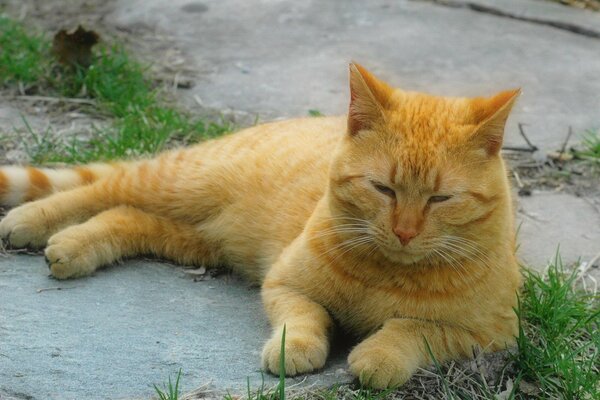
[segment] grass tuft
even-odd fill
[[[83,163],[99,160],[121,159],[159,152],[173,143],[192,143],[222,135],[232,130],[232,125],[222,122],[210,122],[200,118],[195,118],[175,108],[164,105],[158,98],[159,89],[146,75],[148,69],[130,58],[122,46],[99,46],[90,68],[63,68],[55,62],[50,52],[50,42],[41,35],[32,34],[19,24],[0,16],[0,81],[3,86],[26,85],[32,90],[57,97],[75,97],[93,99],[97,105],[96,111],[113,117],[112,126],[95,132],[94,137],[88,140],[76,138],[66,139],[58,137],[50,131],[36,132],[26,123],[28,136],[24,141],[30,143],[26,151],[35,165],[50,162]]]
[[[153,384],[153,386],[158,396],[159,400],[178,400],[180,392],[179,391],[179,387],[180,379],[182,371],[183,370],[179,369],[174,386],[171,380],[171,377],[168,378],[168,383],[163,385],[163,389],[160,388]]]
[[[583,135],[582,146],[583,150],[575,152],[578,157],[593,161],[600,162],[600,130],[590,130],[592,129],[586,131]]]
[[[9,19],[4,16],[0,15],[0,79],[3,85],[12,84],[25,84],[29,85],[37,83],[49,72],[49,67],[50,63],[46,62],[50,47],[49,42],[40,35],[27,32],[23,26]]]
[[[599,297],[576,288],[577,272],[566,273],[558,255],[555,261],[549,268],[546,275],[542,276],[532,271],[525,271],[525,281],[518,312],[520,321],[519,332],[517,339],[518,351],[515,356],[515,361],[521,376],[530,382],[534,382],[540,387],[540,398],[588,399],[597,398],[600,388],[600,329],[600,318]]]
[[[281,400],[285,400],[285,374],[286,376],[285,367],[285,350],[286,330],[286,326],[284,323],[282,334],[281,347],[280,351],[279,370],[278,399]]]

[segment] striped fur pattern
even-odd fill
[[[44,197],[54,192],[66,190],[91,183],[111,173],[116,168],[112,165],[106,164],[90,164],[92,165],[78,167],[71,169],[58,169],[10,166],[1,167],[0,172],[0,197],[2,205],[12,207],[27,202]]]
[[[60,279],[80,277],[123,258],[151,254],[183,264],[212,266],[227,265],[262,287],[263,303],[273,326],[273,336],[264,344],[263,368],[278,374],[282,328],[287,326],[285,373],[292,375],[314,371],[325,365],[332,331],[339,328],[362,340],[348,355],[350,370],[366,385],[380,389],[402,384],[420,367],[430,364],[432,353],[439,361],[470,356],[474,346],[491,352],[512,344],[517,327],[514,311],[520,276],[514,254],[513,214],[506,170],[499,153],[506,120],[519,91],[506,91],[489,98],[444,98],[394,89],[354,63],[350,67],[350,107],[348,117],[303,118],[265,124],[189,148],[166,152],[153,159],[52,170],[10,166],[0,168],[0,202],[14,207],[0,223],[0,236],[13,247],[44,247],[51,274]]]

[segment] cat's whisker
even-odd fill
[[[342,224],[336,225],[329,227],[326,229],[320,230],[323,232],[331,230],[333,230],[346,227],[354,227],[367,228],[370,226],[366,224],[352,223],[350,224]]]
[[[354,234],[358,236],[365,235],[373,235],[372,231],[369,227],[356,225],[339,225],[341,226],[332,227],[328,229],[321,231],[317,231],[317,233],[309,236],[309,240],[315,240],[327,237],[345,235],[350,235]]]
[[[324,231],[320,231],[318,234],[310,236],[310,240],[314,240],[320,238],[328,236],[343,234],[348,233],[348,234],[355,233],[360,233],[369,234],[370,230],[367,228],[340,228],[334,229]]]
[[[372,245],[372,249],[364,256],[367,258],[368,258],[375,253],[375,252],[378,248],[378,246],[375,240],[373,240]]]
[[[370,243],[374,243],[372,239],[373,238],[367,237],[364,238],[369,240],[360,242],[354,243],[348,248],[341,253],[336,256],[332,261],[333,262],[337,261],[340,258],[345,254],[357,248],[362,245]]]
[[[458,249],[448,246],[443,241],[437,240],[429,243],[429,246],[424,247],[423,249],[431,253],[432,252],[439,256],[437,257],[444,258],[445,262],[451,263],[452,261],[455,270],[459,269],[464,271],[464,266],[457,258],[452,255],[454,253],[458,253],[459,258],[461,256],[467,258],[462,251],[458,251]]]
[[[443,239],[447,241],[456,242],[464,245],[472,249],[476,252],[484,257],[488,257],[488,255],[482,251],[476,242],[472,240],[465,238],[457,236],[448,235],[443,237]]]
[[[353,217],[341,216],[339,217],[330,217],[323,220],[326,221],[351,221],[351,222],[370,227],[373,231],[379,234],[383,234],[384,232],[380,227],[367,220]],[[348,224],[341,224],[344,225],[350,225]]]
[[[485,259],[478,255],[473,253],[471,249],[461,247],[455,244],[446,242],[447,243],[440,243],[439,247],[445,248],[474,263],[483,265],[489,268],[493,268],[496,266],[488,261],[490,260]]]
[[[447,256],[452,260],[453,260],[455,266],[455,270],[459,276],[464,282],[465,280],[465,276],[466,270],[464,264],[455,258],[452,254],[448,254],[448,252],[446,252]]]
[[[371,242],[373,239],[369,236],[361,236],[352,238],[337,244],[337,245],[320,254],[318,257],[324,256],[330,253],[347,247],[352,248],[352,246],[358,246],[365,243]]]
[[[476,262],[480,262],[484,265],[490,268],[496,267],[491,258],[477,247],[476,243],[467,239],[462,238],[458,237],[446,237],[443,242],[445,246],[451,247],[458,252],[462,252],[463,256],[467,257],[472,261]]]
[[[434,249],[433,248],[433,252],[445,260],[452,269],[458,274],[460,278],[464,280],[464,275],[461,270],[462,268],[461,266],[453,257],[442,250],[438,248]]]

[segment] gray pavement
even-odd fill
[[[529,138],[545,152],[560,147],[570,125],[577,132],[600,125],[600,40],[557,28],[425,1],[341,0],[331,1],[159,0],[117,0],[114,11],[103,20],[118,27],[144,25],[170,36],[191,61],[188,68],[197,71],[195,87],[181,93],[188,103],[258,115],[261,120],[304,115],[312,108],[327,114],[344,113],[347,103],[347,61],[358,60],[378,75],[403,88],[447,95],[481,95],[516,86],[523,87],[523,95],[509,123],[507,143],[521,146],[516,122],[528,123]],[[208,383],[211,390],[243,393],[248,376],[254,387],[260,383],[259,362],[261,345],[268,337],[268,324],[261,309],[258,290],[226,277],[196,283],[180,269],[154,262],[134,261],[97,273],[95,277],[66,282],[50,280],[41,257],[11,256],[0,259],[0,399],[71,399],[148,398],[152,393],[151,383],[160,383],[181,368],[183,388],[187,391]],[[566,262],[588,259],[600,251],[600,213],[588,200],[563,193],[534,191],[531,197],[518,199],[520,256],[530,265],[542,270],[559,245]],[[576,24],[586,29],[600,31],[600,15],[534,0],[470,1],[520,16]],[[303,384],[325,385],[346,380],[344,350],[321,373],[310,376]],[[268,386],[276,383],[273,377],[265,376]],[[37,292],[54,286],[67,289]]]
[[[535,191],[532,196],[519,198],[519,202],[517,210],[517,225],[519,229],[517,240],[519,244],[519,256],[525,264],[539,270],[543,270],[548,263],[555,260],[556,252],[560,249],[560,256],[566,265],[580,260],[585,261],[589,260],[600,252],[600,213],[597,207],[588,199],[563,193]]]
[[[153,393],[152,383],[160,385],[182,368],[182,390],[189,391],[204,386],[214,393],[245,393],[248,378],[254,390],[261,386],[260,357],[261,346],[269,336],[269,326],[261,307],[258,290],[230,276],[196,282],[179,267],[149,261],[132,261],[97,272],[93,277],[69,281],[56,281],[48,277],[48,270],[42,257],[20,255],[3,258],[0,262],[0,397],[11,395],[17,398],[53,400],[74,399],[116,399],[149,398]],[[345,355],[341,353],[329,362],[326,373],[288,380],[288,386],[296,383],[330,385],[349,377],[339,370],[345,366]],[[276,385],[277,379],[267,373],[264,377],[266,388]]]
[[[523,94],[508,125],[507,143],[522,144],[516,122],[528,123],[530,139],[545,151],[559,149],[570,125],[577,132],[600,125],[598,113],[600,106],[600,39],[591,38],[555,28],[492,15],[463,8],[446,7],[427,1],[354,0],[336,1],[258,1],[232,0],[195,2],[188,0],[121,0],[117,9],[108,19],[118,26],[143,25],[169,33],[199,71],[197,85],[185,94],[198,97],[204,105],[218,109],[230,108],[257,114],[263,119],[306,115],[309,109],[317,109],[326,114],[344,114],[347,106],[347,63],[355,60],[396,86],[443,95],[464,96],[489,95],[506,88],[523,87]],[[518,15],[575,23],[600,32],[600,15],[538,0],[482,1]],[[190,4],[201,4],[207,6],[190,13]]]

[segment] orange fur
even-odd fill
[[[263,367],[278,373],[281,331],[287,325],[286,374],[310,372],[325,365],[334,319],[342,329],[364,339],[349,354],[350,369],[364,384],[379,388],[394,386],[405,382],[417,368],[432,362],[424,341],[438,360],[469,356],[474,346],[493,351],[513,343],[517,328],[514,311],[520,278],[514,254],[514,232],[510,193],[504,163],[498,154],[506,119],[519,91],[507,91],[489,99],[443,98],[391,88],[358,65],[350,65],[351,96],[349,117],[307,118],[264,124],[186,149],[164,153],[156,158],[106,166],[94,165],[66,171],[28,169],[29,174],[13,167],[0,168],[0,197],[5,204],[46,196],[51,189],[57,193],[12,209],[0,223],[0,234],[14,246],[44,246],[52,274],[59,279],[86,275],[121,258],[151,253],[182,263],[212,266],[226,264],[262,287],[263,303],[275,330],[263,350]]]

